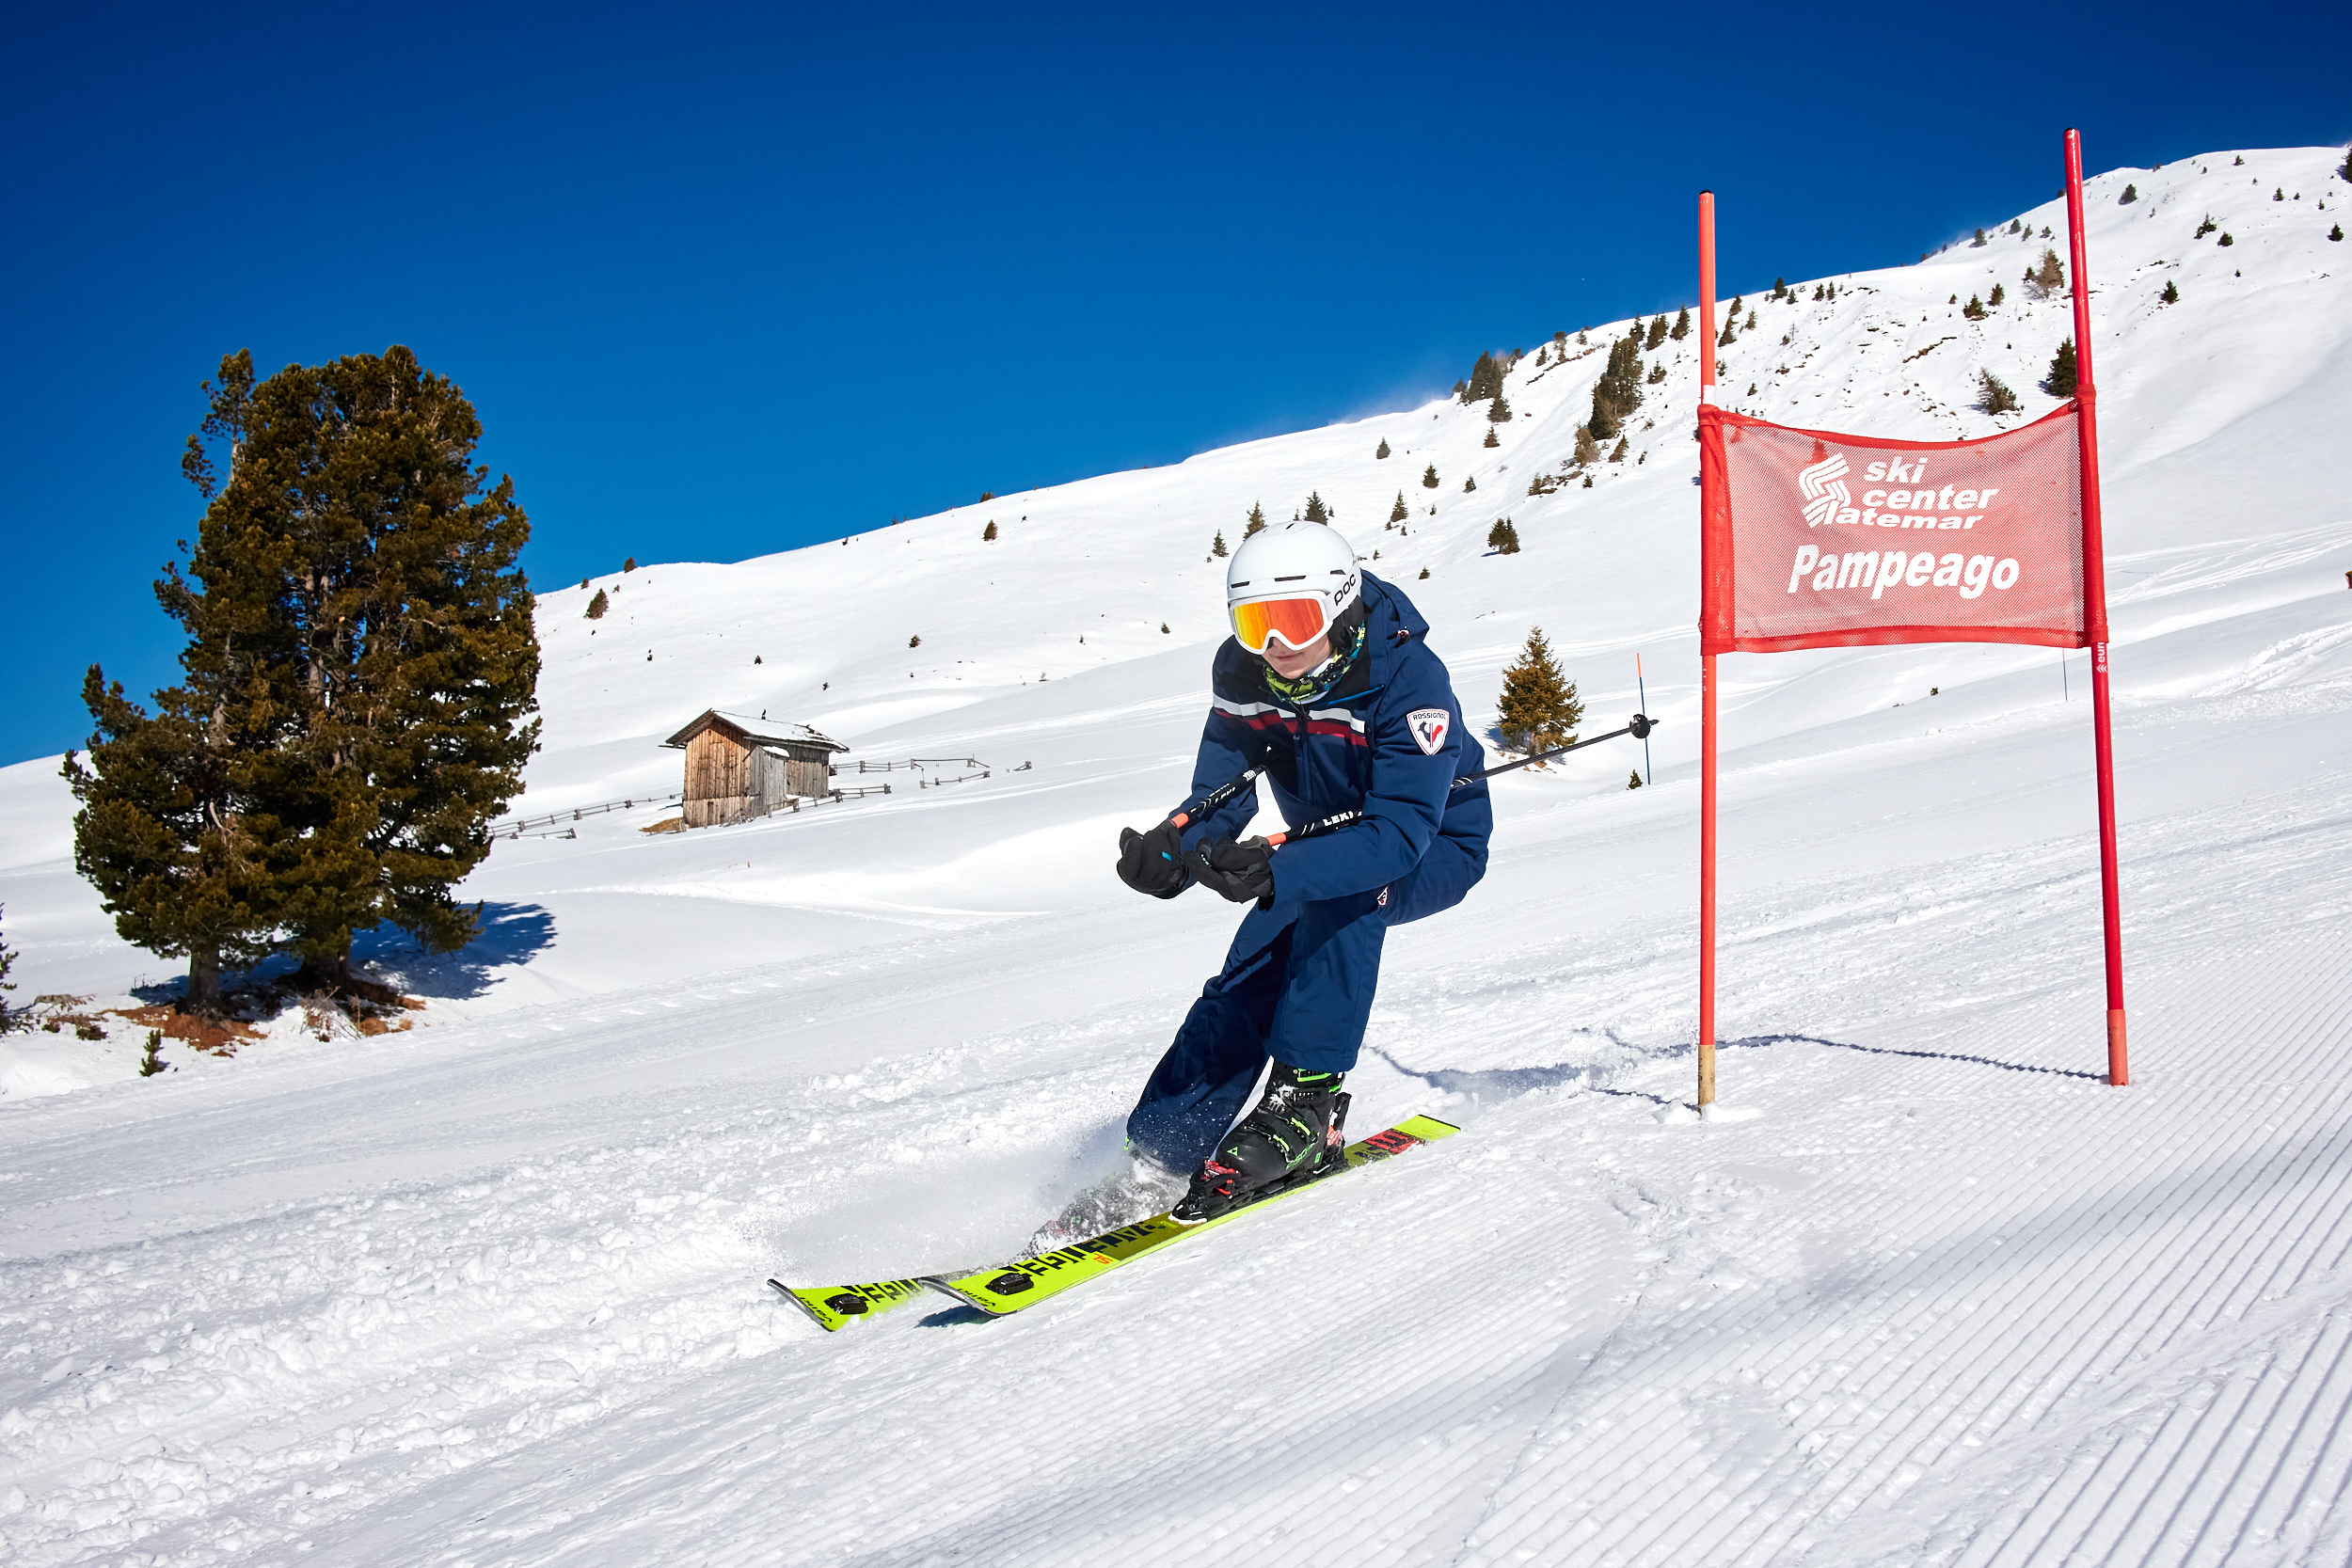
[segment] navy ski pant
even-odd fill
[[[1127,1122],[1130,1145],[1171,1170],[1187,1173],[1199,1167],[1248,1103],[1269,1057],[1299,1069],[1344,1072],[1355,1067],[1372,1006],[1389,913],[1389,890],[1249,911],[1242,921],[1221,972],[1209,981],[1152,1073]]]

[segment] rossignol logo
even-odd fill
[[[1450,716],[1446,709],[1432,707],[1415,710],[1406,716],[1408,727],[1418,746],[1427,755],[1435,755],[1443,745],[1450,727]]]

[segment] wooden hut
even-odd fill
[[[776,722],[709,709],[662,743],[684,751],[684,818],[689,827],[704,827],[761,816],[786,805],[794,798],[822,798],[832,789],[830,754],[850,749],[805,725]]]

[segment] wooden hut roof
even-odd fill
[[[716,709],[707,710],[665,741],[664,746],[683,749],[693,736],[712,728],[719,728],[745,745],[791,745],[823,748],[830,751],[845,752],[851,749],[806,725],[775,721]]]

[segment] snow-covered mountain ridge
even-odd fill
[[[489,932],[445,961],[385,942],[370,955],[433,1003],[411,1034],[319,1043],[298,1033],[139,1082],[120,1048],[35,1036],[0,1101],[9,1200],[0,1230],[0,1536],[12,1560],[628,1562],[1222,1561],[1254,1544],[1318,1562],[2296,1562],[2344,1559],[2352,1132],[2342,936],[2351,919],[2352,514],[2325,472],[2352,386],[2340,150],[2292,148],[2107,172],[2090,183],[2136,1085],[2105,1088],[2083,656],[1951,645],[1725,658],[1722,1092],[1754,1121],[1677,1128],[1653,1117],[1691,1092],[1695,832],[1695,339],[1664,345],[1624,461],[1549,496],[1606,354],[1513,369],[1508,424],[1450,400],[1007,499],[738,565],[660,563],[542,596],[547,738],[520,812],[675,789],[678,757],[657,741],[711,705],[812,723],[870,759],[977,754],[992,778],[702,832],[642,835],[658,808],[583,820],[578,839],[502,843],[473,883]],[[1629,745],[1499,781],[1494,869],[1462,909],[1394,933],[1357,1095],[1361,1126],[1429,1111],[1466,1134],[997,1326],[914,1309],[829,1339],[765,1297],[761,1277],[871,1278],[997,1256],[1116,1149],[1118,1120],[1232,928],[1221,902],[1136,900],[1108,874],[1113,835],[1182,794],[1222,608],[1211,535],[1237,544],[1250,504],[1284,518],[1312,491],[1420,606],[1475,719],[1531,624],[1549,631],[1600,723],[1632,709],[1638,653],[1660,730],[1653,788],[1625,790]],[[1747,294],[1723,372],[1727,404],[1787,423],[1931,439],[2030,420],[2069,309],[2021,286],[2062,216],[2054,201],[1912,267],[1796,282],[1793,303]],[[66,864],[65,800],[51,759],[0,771],[0,895],[30,990],[112,993],[170,967],[121,948]],[[2024,402],[2005,421],[1969,407],[1982,369]],[[1524,552],[1486,554],[1486,529],[1509,515]],[[1024,1422],[1052,1388],[1080,1416]]]

